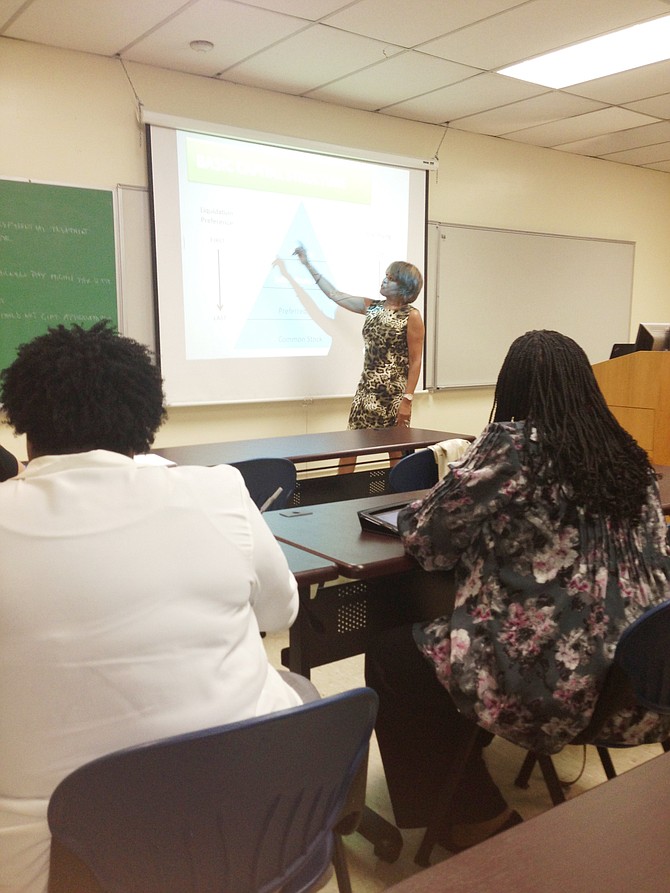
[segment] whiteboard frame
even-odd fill
[[[592,364],[608,359],[613,343],[628,341],[630,334],[635,242],[429,221],[427,231],[428,275],[426,361],[426,388],[433,390],[494,386],[500,366],[512,340],[530,329],[555,329],[575,339],[585,350]]]

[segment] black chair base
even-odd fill
[[[514,781],[515,786],[524,789],[528,789],[531,774],[536,764],[539,765],[553,804],[558,805],[566,800],[565,791],[566,784],[559,779],[551,756],[544,754],[538,754],[529,750]],[[617,775],[608,747],[602,745],[594,744],[600,759],[603,769],[608,780],[614,779]],[[670,740],[662,743],[663,750],[667,752],[670,748]]]
[[[365,808],[357,831],[374,846],[374,854],[385,862],[392,863],[398,859],[403,846],[403,838],[398,828],[368,807]]]

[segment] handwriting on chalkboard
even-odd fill
[[[91,324],[103,318],[117,324],[116,265],[112,192],[108,191],[4,180],[0,180],[0,293],[0,368],[4,368],[14,357],[18,345],[58,324]]]
[[[27,223],[8,220],[0,220],[0,230],[22,232],[30,232],[45,233],[49,232],[72,235],[88,235],[90,230],[86,227],[63,226],[54,224],[50,225]]]

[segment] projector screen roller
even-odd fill
[[[292,252],[301,243],[315,267],[339,290],[375,299],[386,269],[393,260],[408,260],[424,271],[426,219],[426,171],[422,170],[151,125],[150,134],[159,357],[169,405],[342,396],[353,395],[363,365],[362,315],[345,310],[327,299]],[[422,310],[423,293],[416,303]]]

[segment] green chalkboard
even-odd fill
[[[5,180],[0,180],[0,370],[13,362],[18,346],[55,325],[78,323],[86,328],[104,317],[118,325],[113,199],[109,191]]]

